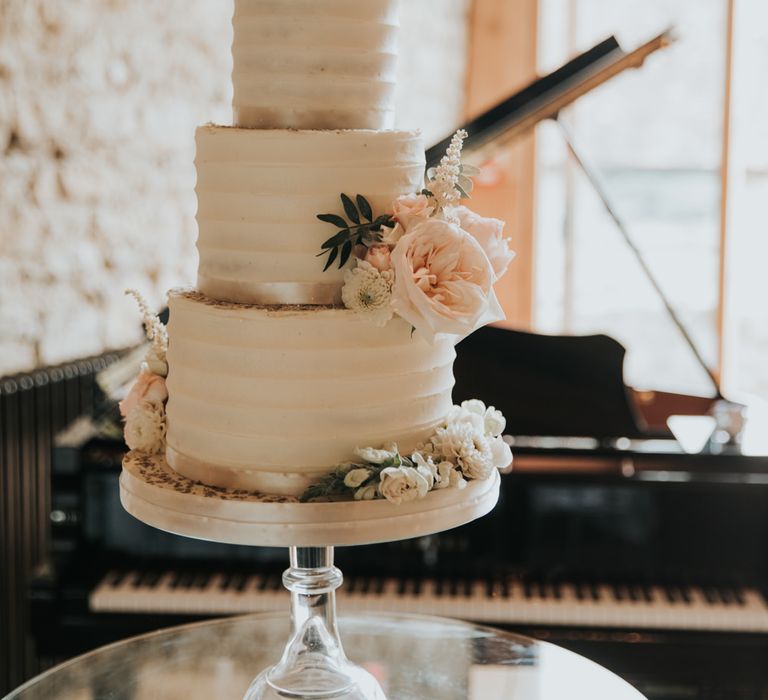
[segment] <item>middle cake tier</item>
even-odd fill
[[[401,195],[419,192],[423,187],[425,159],[420,133],[412,131],[343,130],[339,131],[263,130],[208,125],[197,130],[196,141],[198,248],[199,255],[198,288],[210,298],[245,303],[270,304],[340,304],[344,272],[334,267],[323,273],[325,258],[316,257],[323,242],[335,233],[334,227],[317,219],[317,214],[343,214],[339,194],[363,195],[372,205],[374,217],[392,211],[392,201]]]
[[[166,461],[181,475],[211,485],[298,496],[317,478],[332,471],[336,465],[354,460],[354,447],[379,447],[394,441],[405,455],[428,438],[446,417],[452,405],[454,346],[452,336],[438,336],[433,345],[412,333],[409,324],[397,317],[379,328],[345,308],[264,307],[215,301],[195,291],[172,291],[169,296],[170,318]]]

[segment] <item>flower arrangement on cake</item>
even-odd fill
[[[439,165],[427,172],[427,181],[421,192],[402,196],[392,202],[392,211],[375,217],[366,198],[359,194],[354,199],[341,193],[341,203],[347,219],[337,214],[319,214],[318,219],[338,227],[338,232],[323,243],[319,256],[326,255],[325,270],[335,263],[342,269],[354,254],[354,264],[346,272],[342,295],[344,306],[383,326],[395,313],[410,323],[415,330],[429,340],[439,333],[453,334],[459,340],[481,326],[505,318],[492,286],[505,272],[514,255],[502,234],[504,223],[497,219],[480,216],[458,202],[472,191],[471,175],[477,174],[477,170],[461,163],[461,149],[467,133],[460,129],[454,136]]]

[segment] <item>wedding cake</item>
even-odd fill
[[[512,258],[499,220],[478,216],[459,203],[470,192],[472,169],[460,163],[463,132],[457,133],[440,165],[425,175],[424,147],[417,131],[393,130],[395,65],[398,25],[396,0],[235,0],[233,55],[234,126],[201,126],[196,132],[198,288],[169,292],[170,320],[167,331],[142,303],[151,348],[138,380],[121,404],[127,444],[137,453],[162,458],[177,474],[203,486],[307,500],[338,499],[412,501],[446,488],[459,489],[510,464],[511,455],[501,436],[505,421],[498,411],[475,400],[452,406],[454,344],[477,327],[503,317],[492,287]]]

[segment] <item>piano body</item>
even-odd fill
[[[505,627],[565,645],[620,673],[653,700],[768,699],[768,458],[730,452],[685,454],[664,424],[669,412],[707,412],[721,394],[708,398],[658,394],[659,403],[638,396],[623,381],[624,348],[607,336],[580,338],[550,337],[489,327],[465,339],[457,348],[455,401],[479,395],[506,413],[515,462],[513,470],[503,476],[500,503],[488,517],[455,530],[420,539],[336,551],[346,580],[338,595],[341,615],[363,610],[386,610],[454,616]],[[30,591],[34,637],[39,655],[47,664],[138,632],[206,617],[285,608],[287,594],[281,587],[284,551],[206,543],[159,532],[129,517],[119,505],[117,481],[124,445],[118,440],[96,437],[79,446],[55,449],[52,479],[52,550],[50,564],[36,576]],[[627,55],[610,39],[509,99],[506,107],[466,125],[481,154],[493,139],[505,139],[545,117],[555,117],[561,106],[666,43],[665,34]],[[116,419],[114,404],[105,408]]]

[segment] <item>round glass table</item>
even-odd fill
[[[340,618],[340,633],[348,656],[376,677],[390,700],[643,700],[643,696],[621,679],[591,661],[553,645],[489,628],[449,619],[407,615],[371,614]],[[5,700],[240,700],[254,677],[264,668],[278,661],[291,626],[285,615],[269,613],[221,619],[166,629],[121,641],[76,658],[43,673],[12,692]]]

